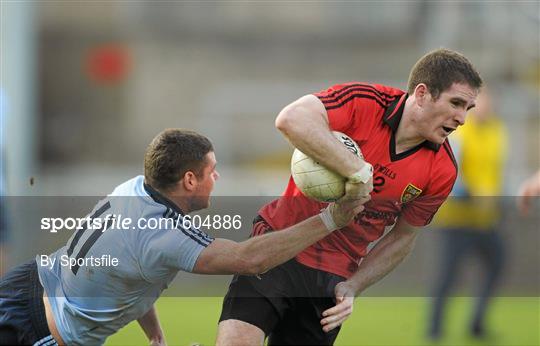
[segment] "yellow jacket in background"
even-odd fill
[[[457,129],[450,139],[458,165],[458,178],[451,195],[439,211],[435,220],[435,225],[441,227],[487,229],[491,229],[499,222],[500,216],[499,204],[503,186],[504,165],[507,157],[508,143],[506,125],[493,114],[483,122],[478,121],[474,116],[469,116],[465,124]]]

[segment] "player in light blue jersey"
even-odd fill
[[[352,200],[345,197],[341,203],[330,204],[324,211],[283,231],[252,238],[240,243],[224,239],[214,239],[199,229],[188,227],[182,221],[186,214],[209,207],[209,197],[219,176],[212,144],[207,138],[194,132],[180,129],[169,129],[159,134],[148,147],[145,156],[144,176],[138,176],[120,185],[106,198],[99,202],[65,246],[48,256],[38,255],[35,260],[15,268],[0,281],[0,344],[69,345],[88,345],[103,344],[106,338],[133,320],[137,320],[153,345],[164,345],[165,340],[154,306],[156,300],[180,270],[203,274],[258,274],[290,259],[306,247],[348,223],[363,207],[368,198]],[[158,229],[145,228],[151,219],[176,221],[162,224]],[[128,225],[120,221],[128,219],[132,221]]]

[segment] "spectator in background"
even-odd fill
[[[529,211],[531,205],[534,198],[538,199],[540,195],[540,169],[534,175],[530,177],[522,183],[519,189],[517,200],[517,204],[518,208],[523,215],[527,215]]]
[[[477,100],[477,107],[470,112],[465,125],[459,128],[450,139],[458,162],[459,172],[458,178],[452,192],[453,197],[449,199],[439,212],[436,225],[442,229],[441,235],[443,243],[441,264],[435,284],[434,297],[428,336],[433,340],[439,339],[442,334],[441,327],[446,299],[457,278],[460,264],[468,255],[480,258],[484,267],[473,315],[469,326],[471,335],[478,338],[484,337],[486,333],[485,318],[489,299],[493,292],[503,264],[503,245],[500,235],[497,231],[501,213],[498,197],[502,191],[502,180],[507,148],[507,130],[502,121],[493,113],[489,90],[483,90]]]

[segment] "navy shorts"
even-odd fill
[[[224,299],[220,321],[231,319],[247,322],[263,330],[268,339],[268,345],[332,345],[339,334],[340,326],[325,334],[320,323],[323,311],[335,306],[334,289],[337,284],[345,279],[336,275],[304,266],[293,259],[258,276],[251,276],[235,275],[231,283],[227,294]]]
[[[45,345],[49,346],[56,345],[55,341],[52,337],[48,328],[46,319],[45,310],[42,298],[43,294],[43,288],[39,280],[36,261],[33,260],[16,267],[9,271],[0,280],[0,345]]]
[[[293,259],[257,276],[234,275],[223,303],[220,321],[231,319],[247,322],[261,329],[268,338],[268,345],[332,345],[339,334],[340,326],[325,334],[320,323],[322,312],[336,305],[334,290],[335,286],[346,279],[337,275],[305,266]],[[259,217],[254,220],[253,234],[258,235],[272,230],[263,218]]]

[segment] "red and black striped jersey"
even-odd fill
[[[396,153],[394,137],[401,119],[407,95],[404,91],[383,85],[353,82],[337,85],[315,94],[323,103],[328,113],[330,129],[345,133],[357,142],[367,162],[374,166],[374,188],[371,201],[366,203],[364,211],[355,217],[349,226],[335,232],[306,249],[297,256],[297,260],[305,265],[346,277],[350,276],[355,272],[362,257],[366,255],[368,245],[382,236],[387,226],[393,225],[398,217],[403,217],[412,226],[423,226],[429,223],[436,212],[451,191],[457,175],[457,167],[447,140],[442,146],[426,141],[402,153]],[[309,199],[303,195],[290,177],[287,188],[282,196],[261,208],[259,213],[273,229],[284,229],[320,212],[327,205]]]

